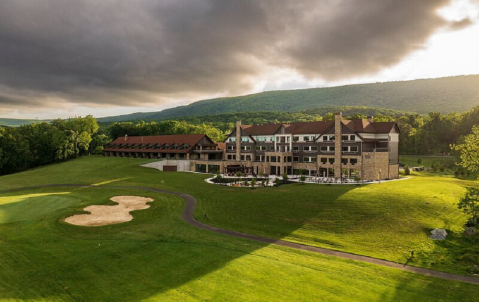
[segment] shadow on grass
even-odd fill
[[[183,222],[180,218],[184,203],[177,197],[135,190],[127,190],[136,194],[150,196],[155,199],[150,209],[131,213],[136,217],[129,223],[99,227],[81,227],[69,225],[61,220],[80,211],[84,205],[70,204],[70,208],[61,208],[61,204],[47,212],[31,217],[27,220],[12,222],[16,218],[8,215],[33,207],[41,208],[45,201],[45,195],[37,201],[33,199],[6,205],[0,207],[9,207],[3,214],[5,223],[0,223],[0,268],[0,300],[10,299],[85,300],[142,300],[166,291],[174,289],[219,269],[230,262],[249,254],[267,245],[229,237],[198,229]],[[111,196],[125,194],[126,190],[118,190],[74,189],[71,194],[75,196],[87,196],[90,201],[98,193],[97,201],[104,203]]]
[[[1,279],[8,281],[0,286],[0,299],[39,299],[82,300],[94,298],[98,300],[142,300],[163,292],[177,289],[183,285],[219,270],[226,265],[267,245],[203,231],[185,224],[181,219],[183,202],[177,198],[165,198],[150,192],[137,194],[161,200],[148,210],[133,213],[135,219],[130,223],[98,228],[86,228],[70,226],[58,221],[59,217],[64,217],[77,213],[82,208],[60,210],[44,216],[38,221],[27,221],[0,226]],[[283,238],[303,227],[305,223],[320,216],[327,217],[341,212],[330,213],[321,205],[322,201],[332,203],[357,186],[328,186],[306,185],[296,194],[287,193],[283,187],[248,191],[247,195],[239,190],[225,188],[209,190],[205,184],[192,185],[198,177],[186,175],[183,177],[173,176],[165,182],[166,188],[191,194],[199,200],[199,207],[196,213],[202,221],[244,232],[261,235],[275,234],[275,238]],[[143,186],[151,182],[159,183],[166,174],[158,175],[156,171],[141,173],[152,177],[137,178]],[[354,211],[360,217],[372,217],[379,214],[360,206]],[[90,189],[74,190],[78,196],[97,195],[100,189]],[[103,192],[103,200],[132,191],[115,189],[108,193]],[[260,232],[272,217],[276,224],[264,234]],[[299,208],[292,201],[296,198],[305,198],[304,207]],[[298,211],[298,217],[290,217],[290,211]],[[279,211],[272,216],[271,209],[273,205]],[[205,201],[215,198],[217,202],[211,203]],[[337,228],[331,225],[331,231],[338,232]],[[352,222],[348,217],[344,217],[344,222]],[[212,219],[204,219],[204,212]],[[221,202],[226,197],[229,202]],[[338,207],[346,205],[338,202]],[[324,240],[324,245],[332,241]],[[341,217],[333,222],[341,221]]]

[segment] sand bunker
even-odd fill
[[[84,210],[89,212],[92,214],[80,214],[69,217],[65,219],[66,222],[71,224],[83,226],[99,226],[122,223],[123,222],[131,221],[134,217],[128,212],[146,209],[151,206],[146,203],[153,201],[153,198],[148,198],[136,196],[116,196],[109,199],[119,204],[117,205],[96,205],[85,207]]]

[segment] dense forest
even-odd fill
[[[43,122],[43,123],[24,125],[16,128],[0,127],[0,175],[7,174],[73,158],[86,154],[90,154],[96,148],[108,143],[110,139],[108,135],[100,133],[98,124],[95,118],[88,116],[83,118],[73,118],[66,120],[57,119],[49,123]]]
[[[102,123],[98,124],[96,119],[91,116],[75,118],[64,120],[58,119],[53,121],[15,127],[0,127],[0,175],[16,172],[89,154],[101,154],[104,146],[114,139],[125,135],[138,136],[178,134],[206,134],[215,141],[223,141],[234,126],[236,120],[240,119],[245,124],[257,124],[304,121],[333,120],[335,112],[325,112],[323,108],[292,113],[278,112],[233,113],[227,114],[186,117],[178,120]],[[371,108],[359,110],[344,108],[344,117],[349,119],[356,118],[366,118],[369,113],[376,113],[374,121],[397,121],[401,130],[400,153],[423,155],[451,153],[451,144],[461,143],[462,137],[470,133],[474,125],[479,125],[479,106],[463,113],[442,114],[438,112],[432,112],[424,115],[385,110],[381,111],[363,111]]]

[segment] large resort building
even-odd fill
[[[260,175],[297,175],[303,172],[307,175],[341,179],[350,179],[359,178],[363,180],[392,179],[398,178],[399,170],[399,128],[395,122],[375,122],[371,119],[344,120],[339,112],[333,121],[301,122],[285,124],[243,125],[238,121],[235,128],[228,136],[224,143],[215,143],[205,135],[180,135],[120,138],[110,144],[104,151],[105,156],[126,156],[162,158],[158,165],[161,170],[170,170],[216,173],[222,173],[232,175],[241,170],[242,174]]]

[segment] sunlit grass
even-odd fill
[[[56,192],[54,193],[42,193],[30,194],[26,194],[11,196],[7,196],[1,197],[0,195],[0,205],[19,202],[27,201],[32,198],[42,197],[44,196],[61,195],[70,194],[70,192]]]
[[[350,300],[361,301],[381,300],[434,301],[440,299],[460,299],[465,302],[479,294],[479,288],[474,285],[437,279],[383,267],[248,241],[200,230],[184,223],[180,215],[185,203],[177,197],[135,190],[88,188],[72,188],[68,196],[83,200],[81,204],[66,208],[58,208],[42,216],[23,221],[0,225],[0,300],[18,299],[27,300],[97,300],[126,301],[149,300],[214,300],[303,301],[319,300],[338,301]],[[130,222],[114,225],[92,228],[69,225],[62,220],[87,205],[107,200],[113,196],[131,194],[154,198],[149,209],[133,212],[134,219]],[[40,198],[55,198],[62,188],[39,189]],[[16,193],[8,193],[12,198]]]
[[[461,299],[465,301],[479,294],[477,286],[443,281],[395,270],[271,246],[202,231],[184,224],[179,216],[185,203],[180,198],[141,191],[99,188],[44,188],[35,190],[0,194],[0,216],[3,221],[20,213],[26,213],[22,219],[0,224],[0,280],[8,280],[7,284],[0,284],[0,299],[10,299],[85,300],[92,296],[108,300],[171,299],[180,300],[235,300],[239,296],[247,300],[420,300]],[[198,199],[197,219],[220,227],[396,261],[405,263],[411,249],[415,251],[415,258],[409,264],[465,274],[476,260],[478,243],[476,239],[465,239],[462,235],[462,227],[466,217],[455,205],[465,186],[474,183],[443,175],[439,176],[429,173],[414,173],[411,179],[365,186],[351,185],[336,186],[291,184],[274,188],[240,189],[211,185],[203,182],[207,175],[187,173],[165,173],[137,166],[146,161],[141,159],[90,157],[7,176],[0,177],[0,189],[42,184],[65,183],[147,186],[189,193]],[[155,198],[149,210],[132,212],[134,219],[127,223],[90,229],[65,224],[62,219],[80,212],[86,205],[108,203],[110,197],[124,194]],[[444,243],[427,239],[430,230],[437,227],[447,229],[450,234]],[[32,215],[42,209],[46,211],[40,215]],[[26,292],[23,284],[30,284]]]

